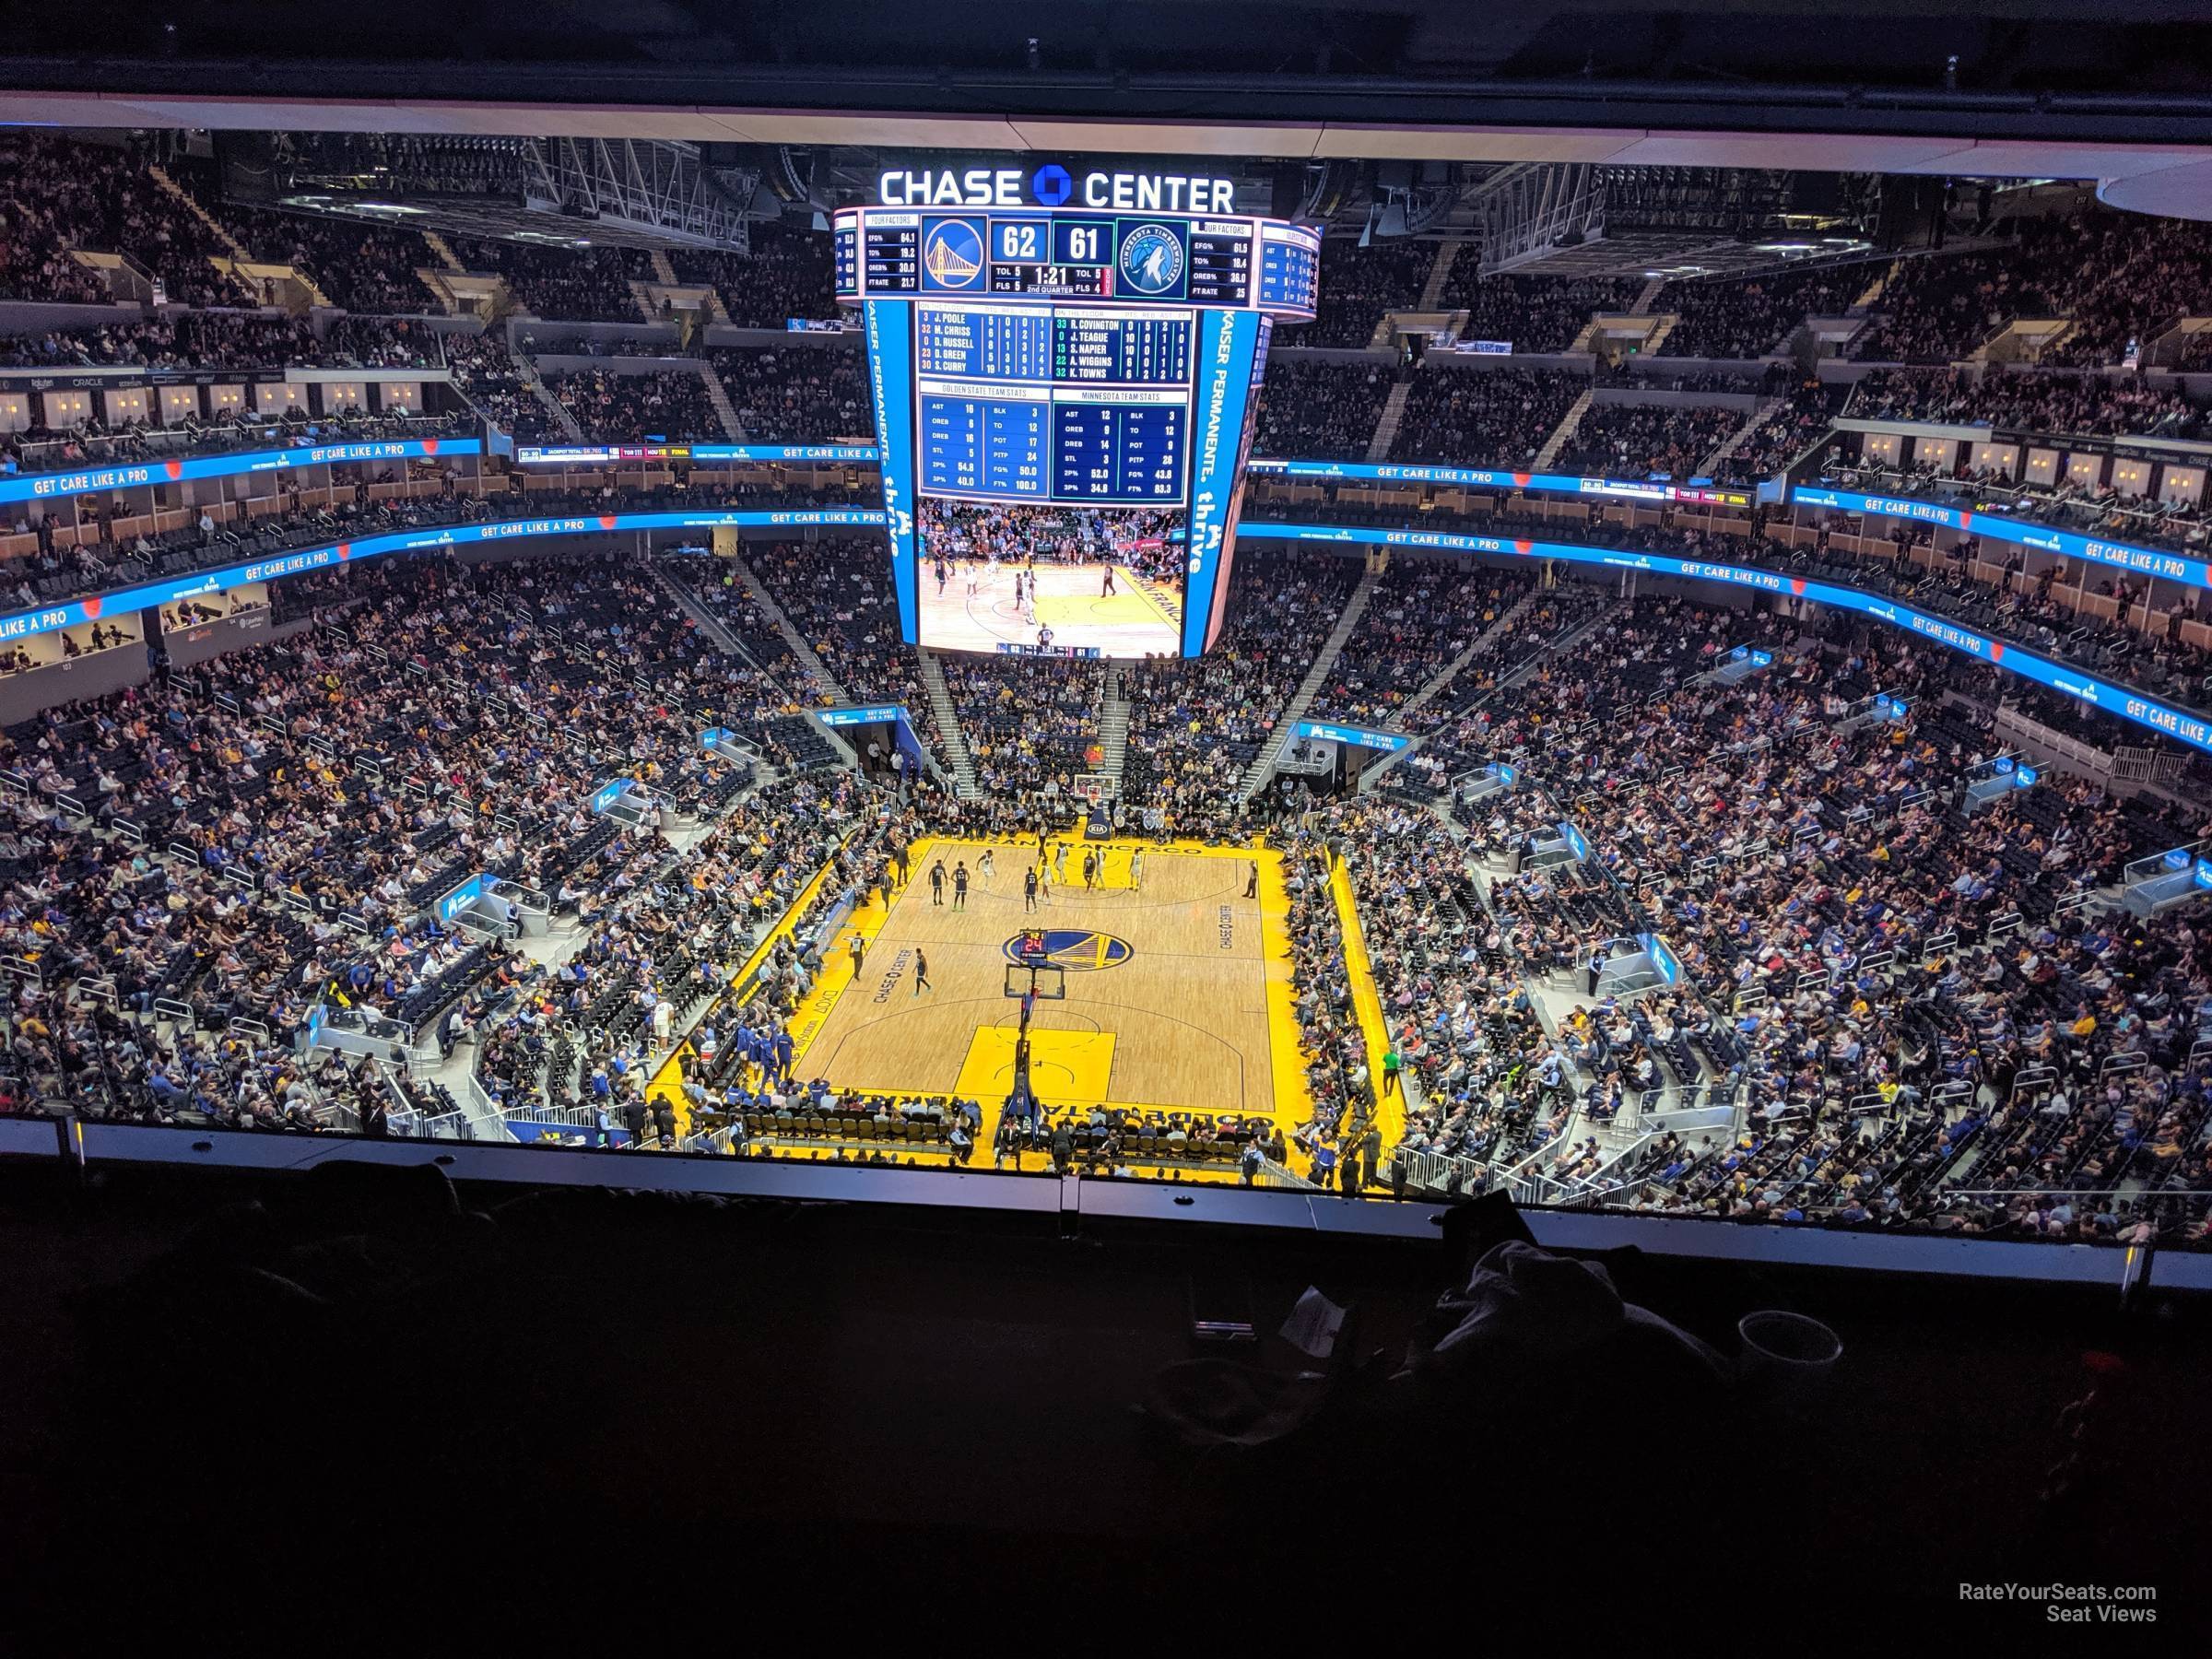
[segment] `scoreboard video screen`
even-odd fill
[[[956,206],[844,208],[834,218],[838,297],[862,304],[883,463],[886,512],[906,638],[936,649],[1124,657],[1202,653],[1218,631],[1257,388],[1273,319],[1312,315],[1320,237],[1303,227],[1235,215],[1087,212]]]
[[[1187,312],[924,302],[915,304],[916,437],[922,493],[994,500],[1136,504],[1180,502],[1186,488],[1194,316]]]

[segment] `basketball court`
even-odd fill
[[[1113,564],[1114,594],[1102,594],[1104,565],[1040,563],[1035,569],[1036,594],[1027,597],[1028,567],[971,561],[953,564],[940,594],[934,566],[925,563],[920,573],[920,641],[930,649],[994,652],[1002,644],[1036,645],[1041,626],[1052,629],[1054,648],[1090,648],[1113,658],[1177,653],[1181,651],[1182,601],[1163,584],[1148,582],[1125,565]],[[1018,567],[1024,576],[1025,601],[1016,605],[1015,584]]]
[[[800,1078],[822,1077],[839,1090],[967,1096],[983,1103],[991,1124],[1013,1083],[1021,991],[1036,965],[1041,990],[1030,1018],[1030,1083],[1044,1104],[1273,1115],[1288,1130],[1306,1108],[1283,923],[1288,908],[1277,853],[1236,849],[1142,846],[1141,886],[1130,883],[1135,842],[1086,843],[1060,837],[1049,845],[1067,873],[1031,911],[1024,907],[1024,874],[1036,865],[1036,843],[928,839],[913,848],[909,882],[888,901],[854,919],[866,950],[856,976],[841,944],[821,983],[791,1022]],[[1101,850],[1105,865],[1100,887],[1087,892],[1079,876],[1086,845]],[[929,871],[941,862],[947,876],[940,904],[934,901]],[[964,864],[971,879],[964,907],[956,901],[955,871]],[[1258,865],[1261,898],[1245,899],[1249,871]],[[916,964],[925,958],[929,989],[917,989]]]

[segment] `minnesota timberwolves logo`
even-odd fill
[[[983,272],[983,250],[981,233],[973,222],[957,218],[936,222],[928,229],[923,251],[923,265],[934,284],[942,288],[962,288],[975,286]]]
[[[1053,966],[1075,971],[1099,971],[1122,965],[1133,958],[1134,949],[1127,940],[1089,929],[1029,929],[1005,942],[1003,948],[1006,960],[1022,967]]]
[[[1170,292],[1180,283],[1183,270],[1183,253],[1180,241],[1170,229],[1155,222],[1137,226],[1122,239],[1118,261],[1121,275],[1132,289],[1142,294],[1159,295]]]

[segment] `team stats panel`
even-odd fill
[[[1160,309],[921,301],[913,306],[918,488],[926,494],[1016,500],[1153,504],[1180,501],[1186,488],[1195,313]]]

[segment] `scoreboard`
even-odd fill
[[[1287,320],[1310,320],[1314,313],[1321,238],[1306,228],[1261,218],[866,207],[839,210],[832,224],[837,296],[847,302],[938,296],[1078,300],[1263,311]]]
[[[915,507],[923,496],[981,501],[1186,510],[1182,653],[1200,655],[1218,631],[1257,392],[1272,322],[1313,316],[1321,241],[1314,229],[1241,215],[955,206],[850,207],[833,216],[834,269],[839,300],[861,306],[882,458],[881,475],[904,638],[917,640],[916,569],[928,557]],[[1227,185],[1209,202],[1228,206]]]

